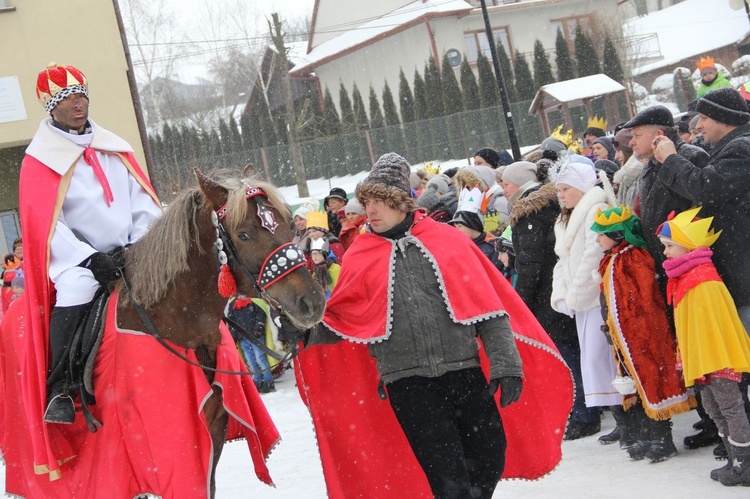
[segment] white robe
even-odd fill
[[[71,168],[75,168],[51,239],[49,275],[56,288],[57,294],[56,306],[66,307],[88,303],[93,297],[99,285],[89,270],[77,266],[95,252],[107,252],[116,247],[134,243],[146,233],[151,223],[161,215],[161,209],[130,173],[120,158],[114,154],[105,154],[99,151],[132,152],[132,148],[124,140],[90,121],[93,133],[81,135],[69,134],[53,126],[48,118],[42,122],[26,152],[62,176]],[[93,169],[83,158],[84,148],[91,146],[95,151],[113,194],[114,200],[108,207],[101,184],[95,175]]]

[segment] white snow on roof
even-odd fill
[[[301,59],[304,61],[299,63],[292,69],[291,74],[299,73],[310,68],[316,64],[344,51],[366,43],[375,38],[385,36],[390,32],[396,30],[403,25],[418,19],[427,14],[459,12],[468,12],[474,8],[467,2],[462,0],[417,0],[409,4],[381,17],[365,23],[319,45]]]
[[[624,86],[614,80],[603,74],[599,74],[545,85],[540,88],[531,104],[529,111],[531,114],[535,109],[544,108],[556,101],[560,103],[566,102],[571,103],[582,99],[591,98],[624,90]]]
[[[686,0],[678,4],[642,17],[633,18],[623,25],[623,30],[626,36],[638,36],[657,35],[662,58],[634,68],[633,75],[638,75],[673,64],[690,57],[708,54],[713,50],[738,42],[750,34],[750,23],[743,7],[738,10],[732,9],[728,0]]]

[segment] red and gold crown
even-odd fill
[[[51,112],[58,103],[64,98],[74,93],[79,93],[84,94],[88,99],[88,83],[84,74],[75,67],[67,65],[58,65],[53,62],[48,64],[47,68],[38,74],[36,88],[36,94],[38,99],[48,112]]]

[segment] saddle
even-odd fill
[[[87,426],[91,432],[96,432],[102,425],[91,412],[88,407],[96,404],[93,382],[93,375],[95,359],[102,341],[106,316],[107,305],[110,295],[109,291],[100,288],[96,293],[84,317],[79,324],[73,339],[69,360],[69,367],[71,378],[71,387],[79,392],[82,408]]]

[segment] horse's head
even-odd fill
[[[227,256],[226,264],[234,277],[238,292],[247,296],[262,296],[277,304],[289,319],[299,327],[307,329],[322,319],[325,306],[325,295],[322,289],[314,280],[304,265],[304,257],[301,250],[292,243],[293,235],[291,230],[289,209],[273,185],[261,182],[228,188],[208,178],[196,169],[195,173],[205,202],[205,209],[217,214],[213,220],[222,236],[221,249]]]

